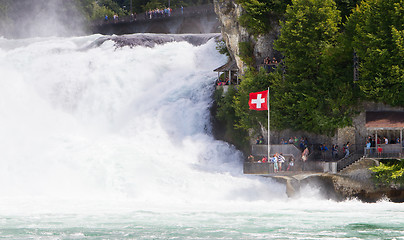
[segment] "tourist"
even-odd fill
[[[283,153],[280,153],[280,155],[278,155],[278,171],[282,171],[282,168],[283,164],[285,161],[286,160],[284,156],[283,157]]]
[[[293,144],[294,141],[292,137],[290,137],[288,142],[289,144]]]
[[[385,137],[384,136],[384,141],[386,145],[389,143],[389,140]]]
[[[252,163],[255,161],[254,156],[253,155],[249,155],[248,157],[248,161]]]
[[[338,145],[335,145],[335,158],[338,159],[339,157],[339,149]]]
[[[332,159],[335,159],[335,144],[334,145],[333,143],[331,152],[332,154]]]
[[[349,148],[350,144],[351,143],[347,142],[345,152],[345,157],[348,157],[350,153],[350,152]]]
[[[287,171],[291,170],[292,172],[294,169],[294,158],[292,158],[294,157],[290,158],[288,166],[286,170]]]
[[[271,157],[271,161],[274,165],[274,172],[277,173],[278,169],[278,156],[277,158],[278,154],[277,152],[272,159]]]
[[[377,150],[378,154],[378,157],[381,157],[383,150],[381,146],[379,145]]]
[[[370,154],[371,152],[371,142],[368,140],[367,139],[366,146],[366,154]]]
[[[322,157],[323,160],[327,159],[326,158],[326,153],[328,150],[328,149],[325,144],[323,145],[324,144],[320,144],[320,150]]]
[[[299,148],[303,151],[305,147],[304,141],[303,137],[300,141],[299,146]]]
[[[108,22],[108,15],[105,15],[104,21],[107,22]]]
[[[306,170],[305,169],[305,162],[308,160],[309,150],[307,146],[304,151],[302,153],[302,160],[303,162],[302,167],[302,171]]]
[[[264,144],[264,139],[262,135],[259,135],[257,138],[256,144]]]
[[[347,155],[346,154],[346,144],[343,144],[343,156]]]
[[[267,163],[268,161],[267,157],[265,155],[261,160],[262,163]]]
[[[294,140],[294,144],[297,148],[298,146],[298,142],[299,140],[295,135]]]

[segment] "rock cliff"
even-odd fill
[[[219,19],[221,26],[221,32],[231,56],[236,62],[239,69],[243,72],[245,65],[239,56],[240,52],[239,45],[240,42],[251,42],[254,47],[254,55],[257,66],[262,63],[263,58],[268,57],[276,57],[276,53],[273,49],[273,43],[279,33],[280,29],[279,23],[276,20],[272,21],[272,32],[268,34],[257,36],[253,36],[249,34],[246,28],[240,25],[238,19],[244,12],[243,8],[233,0],[228,1],[220,0],[215,0],[214,3],[215,11]]]

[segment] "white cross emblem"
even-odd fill
[[[257,94],[257,99],[252,99],[251,102],[252,104],[256,104],[258,109],[262,108],[261,107],[261,104],[265,103],[265,98],[261,98],[262,96],[262,94]]]

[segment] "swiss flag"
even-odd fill
[[[249,94],[249,108],[253,110],[260,110],[258,111],[264,110],[268,110],[268,90],[265,91],[252,93]]]

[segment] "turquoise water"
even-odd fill
[[[336,203],[328,201],[316,204],[325,205],[319,208],[313,207],[308,208],[293,206],[293,202],[291,207],[282,206],[278,208],[268,201],[268,208],[272,208],[272,210],[265,209],[259,212],[251,211],[199,211],[195,212],[181,211],[172,212],[140,211],[135,211],[122,214],[99,214],[93,215],[71,214],[44,214],[21,216],[0,216],[0,234],[2,239],[404,239],[404,208],[399,204],[385,202],[373,204],[366,204],[355,202]]]

